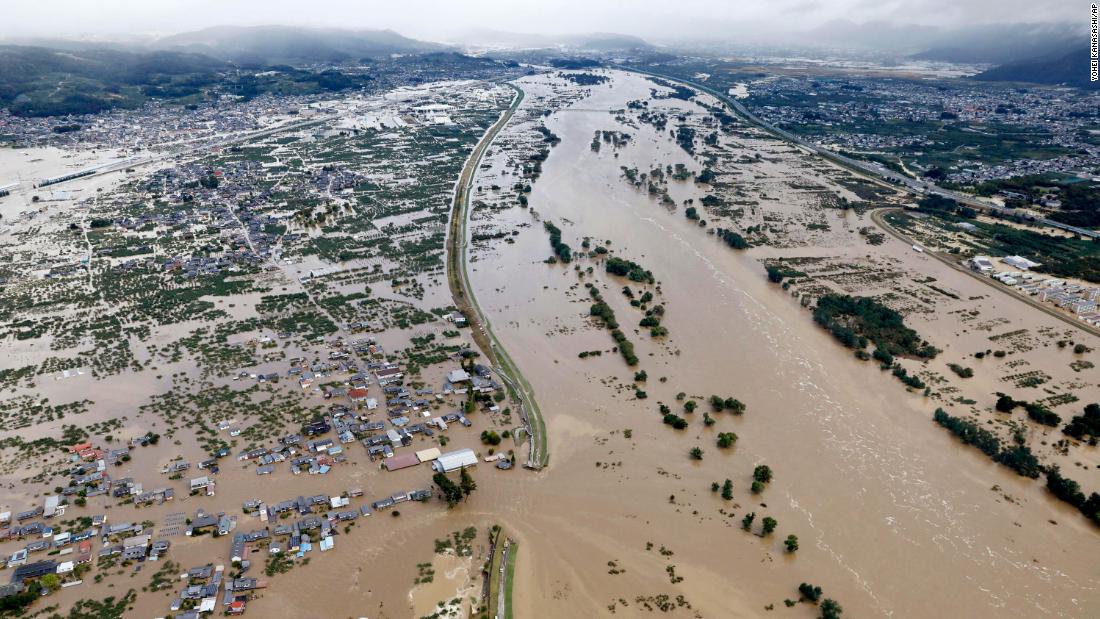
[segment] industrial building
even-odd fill
[[[450,472],[468,466],[475,466],[477,463],[477,457],[475,453],[472,449],[467,448],[441,454],[436,460],[432,461],[432,468],[438,472]]]

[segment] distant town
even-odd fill
[[[798,42],[644,38],[618,34],[534,35],[485,30],[439,44],[384,30],[233,25],[119,40],[18,39],[0,48],[0,192],[0,570],[0,618],[411,617],[418,619],[625,617],[1093,616],[1100,607],[1096,536],[1100,506],[1100,91],[1048,63],[1079,54],[1075,29],[1051,23],[1003,25],[1016,42],[964,41],[971,31],[863,20],[803,32]]]

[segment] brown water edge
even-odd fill
[[[460,557],[451,552],[435,555],[431,562],[434,575],[431,582],[418,585],[409,592],[409,599],[413,606],[415,617],[429,616],[435,612],[446,612],[444,616],[460,619],[467,617],[471,598],[478,599],[481,593],[481,575],[472,557]]]
[[[797,583],[810,580],[842,603],[850,616],[1087,616],[1099,610],[1097,534],[1072,511],[1046,497],[1040,483],[1019,478],[960,445],[930,421],[933,404],[904,391],[895,380],[858,363],[820,331],[796,302],[768,285],[752,254],[738,254],[706,237],[679,214],[671,216],[618,179],[620,166],[674,163],[675,144],[637,140],[616,159],[588,151],[593,130],[619,128],[606,113],[567,112],[551,115],[546,124],[561,137],[529,199],[533,209],[562,225],[566,242],[578,248],[580,236],[613,239],[616,250],[654,270],[670,309],[665,321],[678,356],[664,353],[643,334],[629,334],[650,377],[647,401],[630,401],[599,381],[628,382],[632,373],[617,355],[577,360],[578,351],[611,348],[607,331],[583,327],[588,306],[583,289],[566,296],[577,279],[570,269],[540,263],[550,253],[545,233],[536,225],[471,264],[471,280],[494,328],[533,386],[546,415],[552,456],[550,469],[518,484],[519,500],[501,506],[503,521],[525,548],[516,570],[517,617],[598,616],[620,597],[631,605],[616,612],[639,615],[636,596],[682,593],[704,617],[763,615],[765,605],[797,597]],[[660,424],[656,402],[672,402],[676,393],[734,395],[749,405],[743,420],[723,417],[709,430],[696,420],[682,434]],[[618,75],[613,88],[600,88],[580,106],[610,109],[648,95],[650,85],[636,76]],[[740,517],[749,510],[778,519],[777,535],[765,540],[739,530]],[[747,489],[753,465],[762,461],[774,468],[776,479],[755,505]],[[736,518],[721,516],[722,501],[710,494],[709,483],[729,477],[735,482]],[[617,292],[622,282],[608,283],[604,296],[626,326],[639,318]],[[742,437],[730,454],[714,448],[714,433],[734,429]],[[782,553],[781,539],[789,533],[800,535],[802,549],[793,557]],[[529,214],[516,208],[499,216],[504,225],[532,222]],[[942,276],[953,288],[969,291],[972,284],[946,273]],[[702,462],[690,462],[686,451],[697,444],[707,452]],[[1014,505],[989,489],[996,484],[1020,500]],[[1045,324],[1046,318],[1019,313],[1021,324]],[[671,584],[665,566],[672,564],[685,581]],[[655,551],[662,543],[676,554],[665,558]],[[626,573],[609,575],[609,560]],[[595,462],[623,462],[604,470]],[[631,441],[617,431],[632,428]]]

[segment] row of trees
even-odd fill
[[[612,337],[616,342],[618,350],[629,366],[637,365],[639,360],[634,351],[633,344],[620,329],[613,310],[604,300],[595,285],[588,284],[590,294],[594,301],[590,309],[590,315],[600,318],[611,332]]]
[[[998,393],[998,399],[995,404],[995,411],[1006,413],[1010,413],[1017,407],[1023,406],[1029,418],[1038,423],[1052,427],[1057,427],[1061,422],[1061,417],[1038,402],[1029,402],[1020,400],[1016,400],[1006,394]]]
[[[823,591],[821,587],[804,582],[799,585],[800,601],[805,601],[816,605],[820,601],[820,610],[822,619],[838,619],[843,612],[842,606],[834,600],[827,598],[822,600]]]
[[[766,270],[767,276],[769,281],[777,284],[782,283],[785,278],[794,277],[800,277],[805,276],[804,272],[789,268],[776,265],[766,265]]]
[[[1038,478],[1042,470],[1040,463],[1028,447],[1023,443],[1023,436],[1017,435],[1013,445],[1006,447],[1002,447],[1000,439],[974,422],[950,415],[941,408],[937,408],[933,418],[935,422],[950,431],[966,444],[975,446],[992,459],[1012,469],[1022,476],[1033,478]]]
[[[572,251],[569,245],[562,242],[562,235],[561,231],[557,226],[547,220],[543,226],[548,233],[551,246],[557,259],[564,263],[570,262],[572,257]]]
[[[1060,469],[1056,466],[1048,467],[1046,475],[1047,487],[1057,498],[1074,506],[1084,515],[1094,523],[1100,525],[1100,494],[1093,492],[1086,498],[1077,482],[1061,475]]]
[[[663,421],[664,424],[669,425],[678,430],[686,429],[689,425],[686,419],[672,413],[664,414]]]
[[[728,411],[735,415],[741,415],[746,411],[746,406],[736,398],[730,397],[723,398],[717,395],[712,395],[709,399],[712,409],[716,412]]]
[[[768,536],[774,531],[778,523],[773,517],[764,517],[761,522],[762,527],[761,532],[761,536]],[[755,512],[750,512],[743,517],[742,522],[742,529],[745,531],[751,531],[756,516]]]

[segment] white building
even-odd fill
[[[1002,262],[1009,265],[1014,268],[1022,270],[1027,270],[1041,266],[1040,263],[1037,263],[1017,255],[1002,257]]]
[[[204,489],[210,489],[214,486],[214,482],[207,476],[203,476],[197,478],[191,479],[189,484],[190,490],[193,492]]]
[[[993,271],[993,266],[992,262],[988,256],[975,256],[968,261],[968,265],[971,270],[983,273],[989,273]]]
[[[59,510],[60,498],[58,495],[51,495],[45,498],[43,516],[45,518],[50,518],[58,514]]]
[[[435,460],[431,462],[434,470],[445,473],[469,466],[473,466],[477,464],[477,459],[476,455],[472,449],[466,448],[442,454]]]
[[[1084,299],[1079,299],[1072,304],[1073,311],[1078,314],[1087,314],[1095,312],[1097,308],[1097,302]]]

